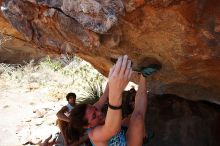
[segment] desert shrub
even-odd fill
[[[25,63],[25,65],[14,64],[14,65],[10,64],[6,64],[0,63],[0,81],[5,84],[0,84],[0,86],[4,86],[6,88],[22,88],[26,90],[26,91],[35,92],[44,90],[45,94],[48,98],[56,100],[63,99],[68,92],[75,92],[77,95],[77,101],[89,100],[85,98],[89,98],[97,100],[97,97],[101,94],[102,87],[100,86],[105,80],[104,76],[103,76],[88,63],[79,58],[75,56],[62,56],[58,58],[52,58],[48,57],[42,58],[39,62],[32,61]],[[97,91],[95,91],[95,87],[97,87]],[[92,97],[92,91],[94,94]],[[97,94],[95,98],[95,94]]]

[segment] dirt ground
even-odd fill
[[[47,91],[44,91],[28,92],[21,89],[12,89],[8,90],[0,89],[0,104],[1,102],[0,109],[0,146],[11,146],[20,145],[31,142],[36,143],[52,134],[55,136],[55,133],[59,131],[55,124],[56,118],[56,113],[62,106],[66,104],[65,99],[58,101],[53,101],[44,96]]]

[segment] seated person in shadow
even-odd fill
[[[68,122],[71,120],[69,119],[70,111],[75,107],[76,103],[76,94],[74,93],[69,93],[66,95],[66,99],[68,102],[68,104],[62,107],[57,113],[57,115],[56,113],[58,119],[57,122],[59,128],[62,136],[63,138],[64,145],[66,146],[70,143],[68,143],[68,139],[66,137],[65,132],[64,132],[68,125]],[[86,136],[80,137],[80,140],[73,143],[75,144],[72,145],[78,145],[87,141],[88,141],[88,136],[84,135]]]

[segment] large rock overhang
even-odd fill
[[[203,100],[220,103],[220,19],[220,1],[216,0],[203,1],[199,0],[194,0],[190,1],[184,0],[135,0],[126,0],[122,1],[118,0],[105,1],[93,0],[18,0],[1,0],[1,9],[4,16],[24,37],[28,41],[45,53],[49,52],[59,54],[76,54],[89,62],[98,70],[103,74],[107,76],[109,70],[119,55],[127,54],[133,61],[134,68],[139,68],[153,62],[161,63],[162,68],[159,72],[149,77],[149,90],[154,93],[161,94],[174,94],[192,100]],[[133,76],[133,81],[137,81],[137,76]]]

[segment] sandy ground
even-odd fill
[[[56,114],[59,109],[67,103],[65,95],[70,92],[75,92],[79,101],[84,99],[79,97],[86,97],[82,94],[89,89],[85,89],[89,84],[83,84],[89,81],[94,81],[94,79],[102,81],[103,76],[99,74],[92,66],[79,58],[66,58],[61,57],[54,60],[46,58],[37,63],[31,62],[23,66],[4,64],[0,64],[0,135],[0,146],[15,146],[24,144],[29,142],[36,143],[43,139],[47,138],[51,134],[55,135],[59,130],[56,124]],[[60,65],[63,66],[58,70],[54,68]]]
[[[10,146],[21,145],[25,143],[30,142],[36,143],[52,134],[55,135],[55,133],[59,131],[55,124],[56,118],[56,113],[62,106],[66,104],[66,100],[55,101],[51,100],[44,96],[47,91],[46,89],[41,91],[31,92],[20,89],[12,89],[8,90],[0,89],[0,129],[0,146]]]
[[[47,96],[48,90],[46,89],[41,89],[33,91],[28,91],[21,88],[19,89],[4,89],[0,88],[0,142],[0,146],[15,146],[24,144],[30,142],[37,143],[46,138],[51,134],[54,136],[59,130],[56,124],[56,118],[57,120],[56,114],[59,109],[63,106],[67,104],[66,98],[60,99],[62,100],[57,101],[57,99],[51,99]]]

